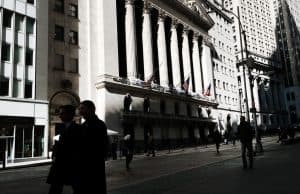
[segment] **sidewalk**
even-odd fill
[[[168,150],[162,150],[156,151],[156,154],[154,158],[165,156],[172,156],[180,154],[186,154],[195,152],[199,152],[214,151],[216,150],[215,144],[210,144],[206,146],[187,147],[185,148],[176,149]],[[21,162],[9,163],[6,165],[6,169],[20,168],[24,167],[28,167],[42,165],[47,165],[51,163],[51,159],[44,158],[40,160],[34,160]],[[233,149],[236,148],[240,148],[240,142],[236,140],[236,144],[234,147],[231,142],[226,145],[227,144],[221,144],[220,151],[225,150]],[[271,137],[266,137],[262,138],[263,145],[268,144],[271,142],[276,143],[276,142],[278,138],[277,136],[269,136]],[[146,158],[152,158],[151,156],[147,156],[143,153],[141,154],[135,154],[133,160],[140,160]],[[118,157],[118,159],[116,160],[111,160],[111,159],[106,162],[106,164],[112,163],[116,163],[116,162],[125,160],[125,157]],[[2,164],[0,164],[0,171],[4,170]],[[255,141],[254,139],[254,143],[255,145]]]

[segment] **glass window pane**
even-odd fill
[[[34,31],[35,27],[35,20],[31,18],[27,17],[26,28],[27,35],[28,34],[34,34],[35,30]]]
[[[0,76],[0,96],[8,96],[9,92],[9,79],[2,76]]]
[[[77,44],[78,42],[78,33],[75,31],[70,30],[69,33],[69,42],[72,44]]]
[[[16,45],[15,47],[14,56],[14,62],[15,64],[19,64],[22,63],[22,57],[23,51],[22,47]]]
[[[58,13],[59,12],[63,13],[64,11],[64,0],[55,0],[55,9]]]
[[[11,28],[12,26],[12,12],[5,10],[3,12],[3,25],[4,27]]]
[[[3,62],[4,61],[10,61],[10,55],[11,53],[10,48],[10,44],[8,44],[4,42],[3,44],[2,42],[2,49],[1,54]]]
[[[57,40],[64,41],[64,27],[56,25],[55,26],[55,39]]]
[[[42,156],[44,151],[44,126],[35,126],[34,135],[34,156]]]
[[[24,16],[17,14],[16,13],[15,24],[15,30],[18,31],[22,31],[23,33],[23,30],[24,26],[23,28],[24,22]]]
[[[27,66],[32,66],[33,64],[33,50],[28,48],[27,47],[26,54],[26,60],[25,58],[26,61],[25,62]]]
[[[21,96],[22,84],[21,80],[15,79],[14,78],[13,87],[13,97],[15,97],[20,98]]]
[[[34,0],[27,0],[27,3],[32,4],[34,4]]]
[[[30,81],[26,81],[25,86],[25,92],[24,97],[27,98],[32,98],[32,82]]]
[[[77,9],[78,11],[77,5],[71,4],[69,4],[69,14],[70,16],[78,18],[77,17],[78,13]]]

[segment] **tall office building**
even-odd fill
[[[79,94],[79,77],[80,77],[78,64],[79,52],[80,49],[78,32],[79,28],[78,5],[78,0],[48,0],[49,12],[49,34],[48,38],[49,44],[48,57],[48,89],[49,111],[49,147],[52,148],[54,136],[59,134],[59,128],[61,121],[58,114],[59,109],[59,105],[70,104],[78,106],[80,101]],[[89,75],[81,74],[82,78]],[[81,34],[81,36],[88,36],[88,34]],[[80,120],[77,115],[77,120]],[[85,64],[81,65],[85,67]],[[87,87],[86,85],[81,87]]]
[[[208,13],[215,23],[213,27],[209,30],[209,34],[212,38],[212,43],[214,47],[212,56],[213,60],[213,64],[215,88],[215,93],[218,104],[217,111],[218,109],[218,120],[219,128],[223,133],[227,130],[228,126],[234,127],[232,132],[237,130],[237,125],[239,122],[241,107],[240,99],[239,95],[237,74],[235,52],[234,47],[234,43],[232,35],[232,27],[233,21],[227,14],[223,12],[221,2],[210,0],[212,1],[206,1],[206,8]]]
[[[0,47],[1,53],[0,57],[1,61],[0,68],[0,120],[1,140],[6,139],[6,150],[8,162],[25,161],[34,158],[42,158],[47,155],[48,133],[48,112],[47,89],[47,80],[48,72],[47,68],[48,50],[48,5],[46,1],[28,0],[4,0],[0,2]]]
[[[281,59],[283,64],[283,69],[285,89],[285,96],[287,104],[287,108],[290,118],[291,123],[295,124],[300,122],[300,8],[299,1],[293,0],[275,0],[274,4],[276,16],[276,29],[278,41],[279,50],[281,55]]]
[[[283,87],[282,80],[279,73],[283,65],[280,62],[278,48],[276,43],[275,28],[275,16],[272,1],[270,0],[225,0],[223,3],[224,7],[228,10],[228,16],[234,20],[234,25],[232,26],[233,34],[233,38],[235,42],[234,48],[236,53],[236,59],[239,66],[238,69],[238,82],[241,90],[242,102],[242,112],[248,117],[250,117],[250,121],[254,123],[254,116],[251,112],[252,108],[255,107],[257,112],[256,117],[257,117],[258,125],[265,129],[277,127],[279,125],[284,125],[288,123],[288,117],[286,113],[285,103],[283,93]],[[251,99],[251,91],[250,82],[253,84],[253,102]],[[252,78],[251,82],[248,77]]]

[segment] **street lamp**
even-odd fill
[[[254,85],[254,78],[252,75],[249,67],[254,63],[253,58],[249,58],[247,46],[247,41],[246,32],[243,28],[240,19],[239,14],[240,16],[239,7],[237,7],[237,9],[238,15],[237,15],[231,11],[226,9],[223,6],[222,10],[233,15],[233,16],[237,18],[239,25],[239,31],[241,31],[240,36],[241,56],[243,67],[244,89],[245,87],[245,99],[247,99],[245,105],[246,103],[246,112],[248,120],[250,121],[250,116],[249,109],[247,92],[245,71],[246,67],[245,67],[247,64],[247,72],[249,76],[250,88],[251,102],[251,106],[252,106],[250,110],[253,114],[254,125],[256,142],[255,149],[256,152],[263,152],[263,147],[261,141],[261,136],[260,131],[259,131],[257,126],[256,109],[254,99],[253,89]],[[245,56],[245,62],[244,59],[243,48],[241,34],[243,35],[244,46]]]

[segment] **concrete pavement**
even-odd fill
[[[156,157],[148,157],[142,154],[140,155],[135,155],[131,165],[132,169],[128,172],[125,167],[125,159],[111,160],[106,162],[107,186],[109,192],[127,187],[133,185],[135,185],[182,172],[195,169],[217,163],[223,161],[231,160],[240,157],[240,145],[238,141],[235,147],[231,144],[221,146],[220,150],[222,154],[216,154],[216,149],[214,144],[206,147],[202,146],[198,147],[173,150],[169,153],[168,151],[160,151],[156,152]],[[49,169],[49,165],[44,165],[40,166],[3,170],[0,171],[0,187],[1,193],[20,194],[30,193],[31,194],[38,194],[47,193],[48,186],[45,181]],[[263,144],[267,152],[271,146],[279,146],[276,135],[272,137],[263,138]],[[64,193],[68,194],[72,193],[70,188],[67,187]]]

